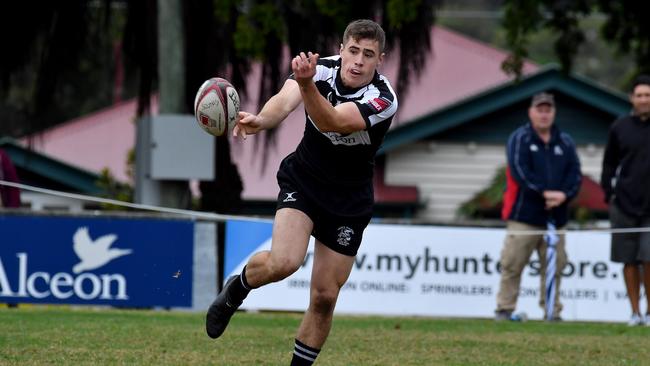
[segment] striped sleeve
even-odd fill
[[[361,99],[356,102],[361,114],[366,122],[367,128],[370,128],[378,123],[388,119],[396,113],[398,106],[397,98],[392,88],[382,75],[378,79],[374,80],[368,90]]]

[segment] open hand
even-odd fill
[[[233,137],[240,137],[245,140],[249,134],[254,134],[258,132],[262,129],[262,120],[259,116],[243,111],[239,111],[238,118],[236,124],[233,129]]]

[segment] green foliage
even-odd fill
[[[231,10],[241,6],[243,0],[214,0],[214,18],[218,21],[224,23],[229,23],[231,20]]]
[[[418,9],[421,2],[420,0],[388,0],[386,8],[387,17],[392,28],[399,30],[405,24],[414,22],[417,18]]]
[[[506,181],[505,166],[497,169],[488,187],[475,194],[471,199],[460,206],[457,211],[457,215],[464,218],[499,218],[499,213],[502,203],[503,193],[506,187]]]
[[[605,40],[601,35],[601,30],[606,21],[604,16],[593,13],[581,20],[579,26],[584,31],[585,41],[578,48],[572,66],[572,70],[614,90],[628,91],[629,83],[636,73],[634,57],[617,49],[616,45]],[[446,4],[441,10],[438,23],[460,33],[503,49],[509,49],[507,41],[508,33],[502,25],[502,14],[499,10],[501,4],[486,4],[479,6],[472,0],[470,4],[460,5],[456,2]],[[530,33],[525,42],[527,59],[540,65],[551,63],[561,64],[555,49],[554,44],[558,32],[549,28],[539,27],[539,29]],[[448,10],[453,13],[446,16]]]
[[[335,19],[339,17],[346,16],[348,9],[347,1],[343,0],[315,0],[315,4],[317,8],[320,13],[326,15],[328,18]]]
[[[505,6],[505,13],[503,21],[503,25],[508,31],[506,35],[506,41],[512,53],[503,63],[502,67],[505,72],[509,74],[515,74],[519,79],[523,65],[523,60],[528,56],[527,47],[526,47],[530,34],[538,29],[542,18],[540,11],[540,5],[538,0],[525,0],[523,1],[506,1]]]
[[[276,6],[270,2],[255,2],[250,8],[249,12],[240,15],[237,21],[236,31],[233,35],[233,43],[238,55],[245,58],[251,58],[264,61],[267,47],[266,39],[271,39],[286,40],[284,24],[280,21],[281,17]]]
[[[108,168],[103,168],[100,174],[100,177],[97,184],[104,193],[102,197],[125,202],[134,202],[134,189],[131,185],[122,183],[117,181]],[[126,165],[126,176],[133,182],[135,175],[135,149],[132,148],[128,151]],[[129,210],[126,207],[110,204],[101,204],[102,208],[105,210]]]
[[[571,71],[580,46],[584,44],[586,37],[581,22],[590,14],[604,14],[607,19],[602,28],[602,34],[605,39],[615,44],[619,52],[635,54],[637,72],[650,72],[650,29],[647,25],[646,17],[647,9],[643,2],[624,1],[590,0],[560,1],[554,0],[505,0],[505,15],[503,25],[506,31],[506,43],[512,53],[504,62],[502,66],[505,71],[520,77],[524,58],[528,56],[529,37],[542,29],[551,30],[556,37],[554,48],[561,65],[566,72]]]
[[[583,225],[592,220],[596,218],[596,214],[593,211],[586,207],[577,207],[572,211],[574,219],[579,223],[577,224]]]
[[[524,59],[528,54],[527,50],[529,37],[533,33],[545,28],[552,30],[557,36],[554,47],[563,69],[567,72],[571,70],[573,61],[577,53],[579,47],[585,39],[583,31],[579,26],[579,20],[591,13],[593,0],[560,1],[550,0],[506,0],[505,5],[505,15],[503,25],[507,32],[507,43],[512,53],[503,63],[502,68],[508,73],[520,77]]]
[[[647,3],[639,1],[614,1],[599,0],[599,6],[602,12],[608,15],[607,21],[602,29],[602,34],[604,38],[616,44],[619,50],[624,53],[632,53],[635,57],[637,68],[636,72],[650,74],[650,29],[647,18],[648,10]]]
[[[130,185],[121,183],[116,180],[108,168],[104,168],[101,172],[97,184],[104,193],[102,197],[125,202],[133,202],[134,194],[134,190]],[[125,210],[125,207],[106,203],[101,204],[103,210]]]
[[[7,50],[0,61],[0,114],[4,117],[0,126],[0,135],[21,136],[49,127],[109,105],[113,100],[113,84],[115,72],[115,46],[119,44],[125,21],[125,11],[120,8],[111,9],[97,2],[76,0],[60,2],[47,2],[38,5],[38,11],[34,11],[32,3],[16,3],[0,12],[0,41]],[[134,95],[135,82],[128,82],[134,78],[126,77],[122,96]]]

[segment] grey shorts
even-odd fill
[[[650,232],[637,232],[635,233],[613,233],[611,239],[611,261],[616,262],[630,264],[644,262],[650,262]],[[612,202],[609,206],[609,215],[612,228],[621,228],[650,227],[650,217],[636,217],[630,216],[621,211],[616,204]]]

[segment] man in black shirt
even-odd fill
[[[611,126],[604,156],[601,183],[607,200],[610,204],[610,220],[613,228],[650,227],[650,76],[642,75],[635,80],[630,98],[633,105],[633,111],[631,115],[620,118]],[[645,316],[641,316],[639,305],[641,277],[644,283],[648,307],[650,304],[650,232],[638,232],[634,233],[612,233],[611,259],[615,262],[624,263],[624,278],[632,310],[632,316],[628,325],[650,325],[650,307],[646,311]],[[641,272],[639,266],[644,266]]]
[[[365,229],[371,218],[374,197],[372,181],[374,157],[397,109],[397,98],[387,79],[376,71],[384,58],[385,33],[378,24],[369,20],[358,20],[349,24],[344,33],[339,55],[320,59],[318,54],[302,52],[291,60],[293,73],[279,92],[268,101],[257,115],[241,111],[233,135],[242,137],[276,127],[303,101],[306,112],[305,132],[297,150],[283,160],[277,175],[280,190],[273,229],[271,250],[259,252],[252,256],[240,275],[231,277],[209,310],[206,319],[206,329],[209,337],[216,338],[223,333],[230,319],[250,290],[284,279],[296,271],[304,261],[310,237],[316,238],[310,292],[310,303],[296,336],[292,365],[312,365],[330,331],[333,313],[340,289],[348,278]]]

